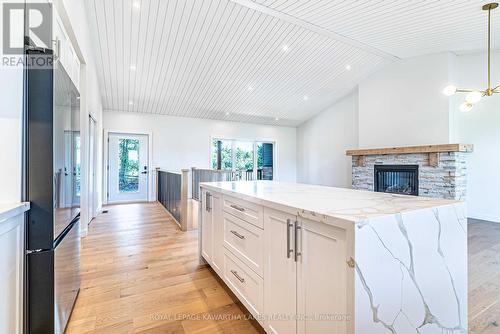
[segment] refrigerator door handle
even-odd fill
[[[36,249],[32,250],[25,250],[25,255],[27,255],[35,253],[39,253],[44,251],[48,251],[49,250],[39,249]]]

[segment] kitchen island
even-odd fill
[[[464,202],[299,184],[263,181],[246,182],[218,182],[201,184],[201,203],[199,211],[200,259],[210,265],[268,333],[356,333],[360,334],[397,333],[467,333],[467,238],[466,211]]]

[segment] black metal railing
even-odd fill
[[[181,223],[181,199],[182,177],[180,173],[158,170],[157,173],[157,201],[161,203],[170,214],[176,219],[179,224]]]

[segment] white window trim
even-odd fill
[[[276,179],[277,174],[276,173],[277,170],[276,165],[276,152],[277,142],[274,140],[267,140],[251,139],[237,138],[222,136],[218,136],[214,135],[210,137],[209,148],[209,164],[210,168],[213,168],[213,163],[212,159],[214,152],[213,141],[218,140],[231,141],[232,162],[231,167],[231,171],[236,171],[235,166],[235,142],[253,142],[253,167],[254,165],[253,171],[254,175],[257,175],[257,168],[258,170],[257,161],[257,144],[262,143],[269,144],[273,144],[273,180]]]

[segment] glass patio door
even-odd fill
[[[149,176],[148,167],[148,136],[131,134],[110,133],[108,145],[108,203],[125,202],[144,201],[148,201],[148,180]]]

